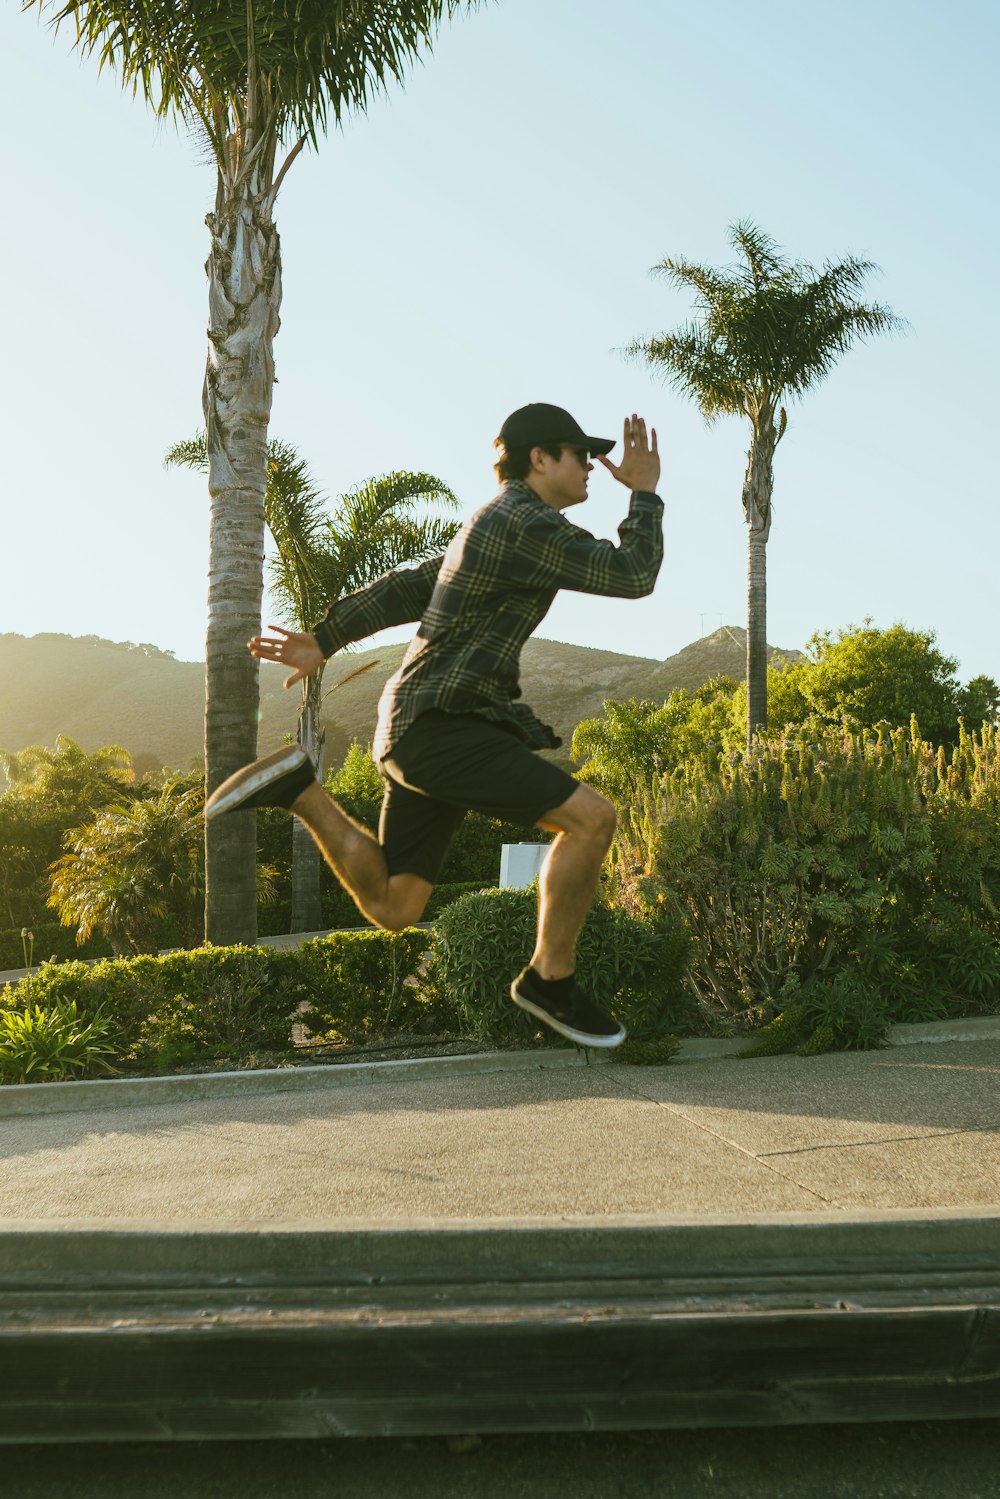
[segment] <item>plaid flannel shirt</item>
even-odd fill
[[[398,671],[388,680],[380,700],[373,752],[376,762],[388,754],[419,715],[436,708],[453,713],[474,713],[518,734],[532,749],[556,748],[562,741],[520,701],[519,668],[521,647],[544,617],[560,589],[624,598],[639,598],[651,593],[662,561],[662,501],[653,493],[633,492],[629,512],[619,528],[620,545],[594,537],[541,500],[527,484],[512,480],[465,524],[444,553],[412,568],[393,571],[337,602],[313,631],[325,656],[388,627],[419,620],[419,627]]]

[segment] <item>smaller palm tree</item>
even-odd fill
[[[136,781],[130,752],[122,746],[111,744],[89,752],[67,735],[58,735],[54,746],[29,746],[18,752],[0,751],[0,765],[9,786],[34,793],[49,800],[81,808],[97,807],[120,795]]]
[[[742,493],[744,515],[748,529],[747,742],[767,727],[766,548],[770,529],[774,452],[787,427],[786,400],[800,398],[830,373],[838,358],[860,340],[906,326],[888,307],[856,301],[866,277],[877,268],[870,262],[851,256],[835,264],[827,262],[818,273],[808,264],[790,262],[756,226],[746,221],[731,228],[730,242],[742,257],[742,265],[720,269],[698,265],[681,258],[665,258],[653,270],[696,296],[697,320],[675,331],[632,342],[626,355],[643,359],[679,391],[693,398],[709,424],[725,414],[746,417],[751,424],[751,442]]]
[[[310,631],[336,601],[392,569],[428,559],[443,552],[459,528],[457,523],[433,513],[434,507],[456,510],[460,501],[443,481],[431,474],[396,471],[372,478],[337,498],[331,510],[311,478],[306,463],[291,444],[273,439],[268,445],[265,518],[277,552],[270,565],[270,584],[286,624],[296,631]],[[297,820],[293,826],[292,931],[317,930],[320,925],[320,856],[308,831]],[[297,737],[314,762],[321,780],[324,767],[324,737],[321,722],[324,668],[303,681]],[[208,462],[204,433],[172,446],[164,463],[207,472]],[[353,672],[336,683],[333,691],[357,674]]]
[[[57,913],[63,926],[76,927],[77,941],[84,942],[97,930],[109,941],[116,955],[157,951],[157,931],[169,913],[176,917],[182,944],[197,943],[204,886],[202,843],[203,790],[182,788],[168,781],[157,797],[103,808],[91,822],[66,834],[67,852],[53,865],[48,903]]]

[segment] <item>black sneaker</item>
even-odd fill
[[[285,747],[244,767],[224,781],[205,802],[205,819],[209,820],[228,812],[264,806],[278,806],[289,808],[308,786],[315,781],[315,769],[306,752],[298,745]]]
[[[533,971],[530,967],[524,970],[513,983],[510,992],[514,1003],[561,1035],[582,1046],[613,1048],[626,1039],[626,1031],[615,1019],[592,1002],[578,985],[574,983],[565,1002],[544,998]]]

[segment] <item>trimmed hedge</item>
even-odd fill
[[[43,965],[15,987],[8,986],[0,1000],[4,1008],[38,1005],[45,1008],[74,1001],[83,1020],[102,1013],[109,1026],[108,1035],[120,1055],[153,1071],[200,1058],[288,1048],[293,1014],[304,995],[293,954],[262,947],[207,948],[167,955]]]
[[[433,991],[427,979],[433,952],[433,935],[416,928],[398,933],[373,930],[354,933],[339,933],[304,944],[300,951],[300,978],[312,1012],[303,1018],[312,1036],[339,1042],[361,1042],[384,1037],[390,1033],[461,1031],[460,1014],[443,994]]]
[[[264,946],[210,947],[156,957],[44,964],[25,979],[0,991],[0,1012],[20,1012],[35,1005],[47,1011],[74,1004],[82,1022],[101,1015],[117,1057],[147,1073],[222,1057],[242,1058],[260,1051],[274,1053],[292,1050],[291,1025],[304,1022],[314,1035],[342,1042],[370,1040],[394,1032],[439,1029],[457,1021],[441,997],[425,994],[421,979],[431,944],[430,934],[412,928],[399,934],[376,931],[340,933],[308,943],[296,951],[279,951]]]

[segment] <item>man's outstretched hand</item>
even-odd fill
[[[292,632],[270,624],[267,629],[275,633],[271,636],[255,636],[248,643],[248,648],[254,657],[293,668],[292,672],[285,680],[283,685],[287,689],[312,674],[322,666],[325,659],[314,634]]]
[[[631,491],[655,492],[660,474],[660,465],[655,427],[650,429],[650,440],[647,437],[645,421],[633,413],[631,418],[625,418],[623,436],[624,454],[620,465],[616,466],[606,456],[594,455],[614,477]]]

